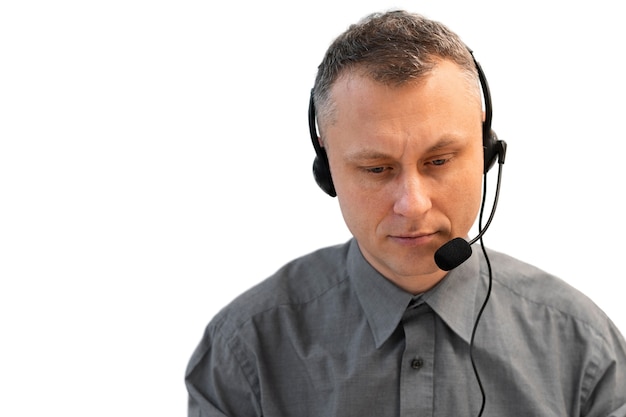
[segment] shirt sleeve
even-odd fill
[[[626,404],[623,405],[623,406],[611,413],[608,417],[626,417]]]
[[[249,377],[244,374],[242,366],[242,357],[233,352],[232,343],[225,339],[213,326],[209,325],[201,341],[194,352],[188,364],[185,378],[188,394],[188,417],[260,417],[261,413],[257,398],[250,384]]]
[[[589,368],[588,377],[586,381],[590,384],[584,384],[582,392],[586,400],[582,415],[586,417],[626,417],[626,341],[614,325],[610,322],[609,333],[601,341],[594,363]]]

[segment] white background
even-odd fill
[[[185,416],[184,368],[210,317],[229,300],[299,254],[348,239],[336,202],[316,187],[311,174],[313,155],[306,120],[308,97],[318,63],[332,38],[367,13],[398,6],[421,12],[450,26],[473,48],[490,82],[494,106],[493,127],[509,146],[498,213],[485,239],[486,244],[553,272],[586,293],[626,331],[626,309],[623,304],[624,194],[624,82],[623,47],[626,31],[617,2],[529,1],[289,1],[37,1],[3,1],[0,11],[0,416]]]

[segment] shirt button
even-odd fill
[[[424,362],[422,358],[416,358],[411,361],[411,366],[412,368],[417,370],[421,368],[424,364]]]

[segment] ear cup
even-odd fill
[[[498,157],[499,153],[499,148],[498,139],[496,133],[491,129],[483,134],[484,161],[484,173],[487,173],[495,163]]]
[[[313,174],[317,184],[322,190],[332,197],[336,197],[336,193],[330,170],[327,156],[325,151],[321,149],[318,155],[315,157],[313,165]]]
[[[494,131],[490,129],[488,133],[485,133],[483,138],[484,158],[484,173],[486,174],[496,162],[503,164],[505,160],[507,145],[505,141],[499,139]]]
[[[313,163],[313,173],[315,181],[322,190],[332,197],[336,197],[336,193],[330,170],[329,163],[326,151],[320,144],[316,126],[316,114],[314,100],[314,91],[312,88],[310,96],[308,115],[310,137],[316,153],[316,156]]]

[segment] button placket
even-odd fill
[[[405,312],[401,323],[403,327],[405,339],[405,349],[402,362],[401,377],[401,415],[432,415],[432,407],[434,395],[434,359],[435,337],[435,315],[428,305],[421,301],[417,303],[411,303]]]

